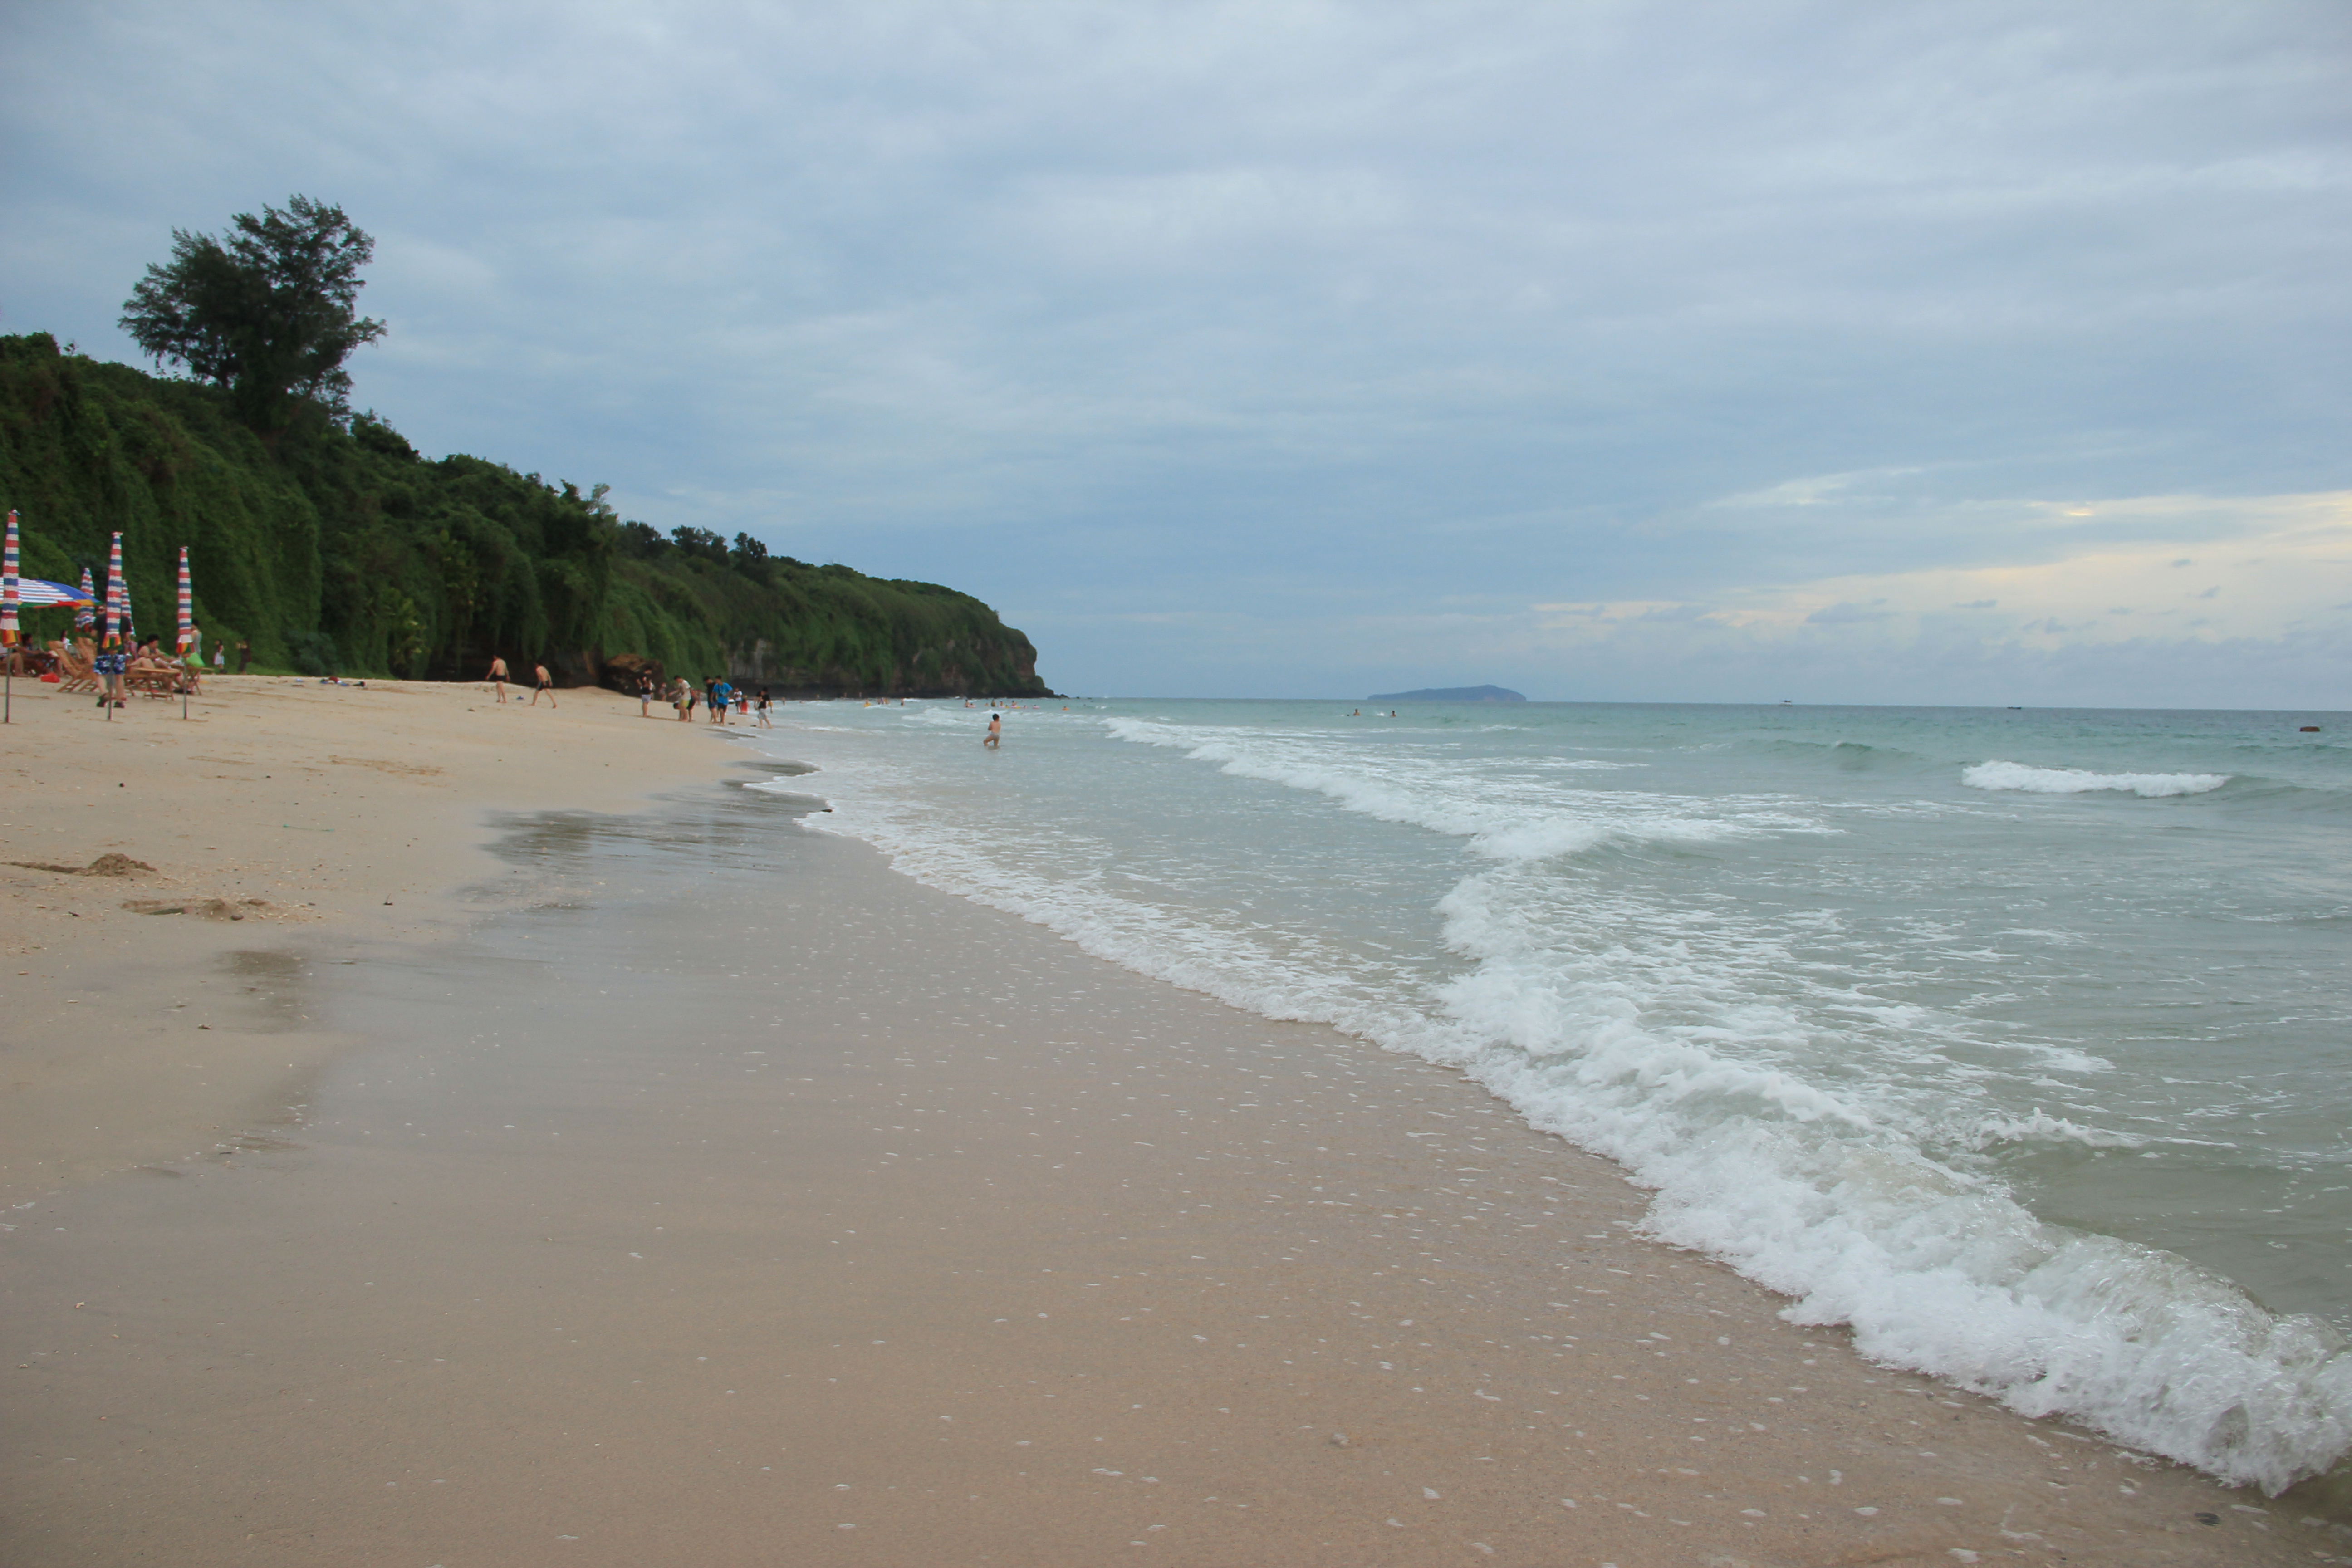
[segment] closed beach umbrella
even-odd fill
[[[97,602],[92,575],[86,567],[81,576],[79,603],[75,618],[76,628],[84,632],[95,627],[95,606]]]
[[[121,533],[114,532],[111,539],[102,646],[110,648],[120,646],[127,606],[121,574]]]
[[[14,656],[12,651],[18,639],[18,516],[12,508],[6,518],[4,547],[0,547],[0,723],[12,720]]]
[[[191,579],[188,547],[184,545],[180,551],[177,594],[177,647],[184,655],[194,639]]]
[[[20,600],[18,514],[13,510],[7,514],[4,547],[0,547],[0,647],[12,647],[17,643],[19,635],[18,608]]]

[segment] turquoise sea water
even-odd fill
[[[1001,752],[977,744],[988,711],[954,703],[795,705],[761,746],[817,766],[826,828],[873,841],[910,876],[1019,913],[1111,960],[1272,1016],[1328,1021],[1379,1047],[1463,1068],[1544,1129],[1616,1159],[1655,1192],[1650,1228],[1795,1297],[1793,1316],[1851,1324],[1865,1352],[2097,1426],[2131,1443],[2275,1489],[2352,1447],[2352,715],[1596,705],[1370,707],[1329,702],[1122,701],[1010,710]]]

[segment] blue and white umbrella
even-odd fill
[[[18,602],[25,608],[87,606],[92,603],[92,595],[64,584],[20,576],[17,580]]]

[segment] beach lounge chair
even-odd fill
[[[124,690],[163,700],[180,694],[187,679],[184,670],[175,666],[149,662],[126,668],[123,679]]]
[[[92,666],[93,649],[87,641],[79,639],[69,645],[62,640],[51,643],[52,651],[57,655],[60,689],[64,691],[96,691],[99,683]]]

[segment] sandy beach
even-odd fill
[[[870,848],[797,826],[822,798],[733,787],[770,773],[716,734],[592,690],[533,710],[472,687],[251,680],[217,680],[187,723],[154,702],[108,721],[84,700],[16,689],[0,879],[11,916],[0,1174],[6,1185],[0,1556],[12,1564],[368,1563],[429,1564],[1294,1563],[1699,1565],[2352,1563],[2352,1533],[2291,1495],[2276,1501],[1858,1358],[1842,1332],[1784,1322],[1780,1300],[1713,1264],[1636,1236],[1644,1196],[1612,1165],[1532,1131],[1471,1083],[1315,1026],[1273,1024],[1094,960],[1039,929],[898,877]]]

